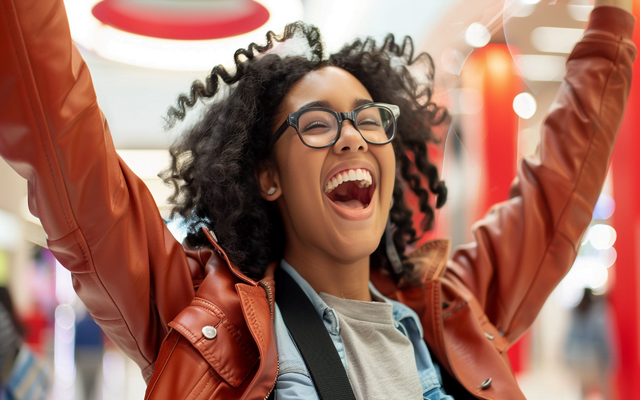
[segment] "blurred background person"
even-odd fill
[[[0,287],[0,366],[1,370],[0,379],[0,400],[35,400],[46,399],[49,386],[49,380],[44,366],[34,355],[22,339],[24,331],[14,311],[12,302],[8,290],[4,287]]]
[[[22,329],[12,312],[12,305],[6,287],[0,287],[0,400],[6,400],[6,395],[5,395],[8,378],[22,341]]]
[[[82,397],[75,399],[94,400],[98,398],[99,379],[102,371],[103,353],[104,346],[103,333],[101,329],[96,323],[83,306],[77,317],[75,339],[75,350],[74,355],[76,366],[76,376],[80,380],[82,388]]]
[[[589,288],[585,288],[582,300],[571,312],[570,324],[565,343],[565,358],[567,365],[578,379],[580,383],[582,399],[589,400],[602,399],[606,400],[611,399],[609,384],[610,375],[615,359],[610,330],[611,324],[607,310],[607,304],[604,296],[598,296]]]

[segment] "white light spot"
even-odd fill
[[[540,0],[520,0],[523,4],[532,5],[534,5],[540,2]]]
[[[594,248],[598,250],[603,250],[612,247],[616,240],[617,236],[616,232],[611,226],[602,224],[596,224],[590,228],[588,234],[589,240]]]
[[[465,39],[466,43],[473,47],[480,48],[485,46],[490,42],[491,36],[489,32],[485,26],[477,22],[473,22],[467,29],[465,33]]]
[[[611,217],[615,210],[615,203],[614,199],[610,196],[604,193],[600,195],[600,196],[595,207],[593,215],[593,219],[598,219],[605,220]]]
[[[560,303],[564,306],[568,308],[576,306],[582,298],[583,292],[585,288],[590,288],[595,291],[602,292],[607,290],[608,273],[607,269],[600,261],[597,257],[587,256],[578,256],[573,266],[565,278],[561,281],[556,294]]]
[[[504,12],[503,16],[505,21],[509,21],[513,17],[524,18],[529,16],[535,11],[536,7],[535,3],[531,5],[532,1],[520,0],[514,0],[510,1],[506,1],[504,5]]]
[[[533,81],[562,81],[564,77],[566,57],[553,55],[538,55],[527,54],[523,55],[515,55],[514,59],[524,78]]]
[[[524,92],[519,94],[514,98],[513,103],[513,108],[518,116],[524,119],[528,119],[532,117],[535,113],[537,109],[536,99],[529,93]]]
[[[592,264],[587,267],[582,271],[585,282],[589,288],[596,290],[602,288],[606,283],[608,279],[608,273],[607,269],[602,266],[598,264]]]
[[[53,399],[58,400],[74,400],[75,397],[74,384],[76,374],[74,356],[75,320],[75,311],[69,304],[62,304],[56,307],[54,314],[54,370]]]
[[[552,53],[570,53],[573,48],[583,35],[584,31],[583,29],[552,27],[543,26],[534,29],[531,33],[531,42],[538,51]]]
[[[603,267],[607,268],[611,267],[615,262],[617,258],[617,252],[614,247],[609,247],[609,248],[602,250],[601,249],[598,253],[598,261]]]
[[[578,280],[573,278],[568,275],[565,279],[562,280],[556,292],[557,298],[560,304],[566,308],[572,308],[576,306],[580,301],[582,297],[584,289],[583,285]]]
[[[73,287],[71,273],[65,268],[56,260],[55,275],[55,292],[56,300],[61,304],[68,304],[66,305],[74,304],[77,298],[77,296]]]

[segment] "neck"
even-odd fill
[[[372,301],[368,284],[369,280],[369,256],[355,261],[346,262],[342,260],[338,260],[307,253],[288,252],[285,250],[285,259],[311,286],[318,293],[323,292],[337,297],[354,300],[367,301]]]

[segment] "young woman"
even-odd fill
[[[447,115],[430,100],[431,89],[409,73],[408,66],[423,62],[431,78],[430,62],[426,54],[414,58],[410,40],[399,46],[390,38],[382,44],[356,41],[334,55],[324,54],[318,30],[301,24],[289,25],[280,39],[268,34],[266,47],[252,46],[235,54],[237,71],[232,74],[217,66],[204,83],[196,83],[169,114],[169,123],[181,118],[200,99],[210,99],[201,120],[172,147],[173,163],[163,177],[175,184],[174,209],[185,218],[190,233],[183,246],[176,242],[165,226],[146,187],[116,155],[107,125],[97,105],[88,70],[71,42],[62,1],[2,0],[0,87],[0,155],[29,182],[31,212],[42,220],[51,252],[72,272],[76,291],[107,335],[140,366],[148,384],[147,399],[317,398],[315,383],[276,301],[278,283],[291,278],[317,311],[357,398],[523,399],[504,351],[529,327],[552,289],[570,268],[600,191],[629,90],[635,47],[630,40],[634,23],[628,0],[597,2],[584,38],[569,56],[567,78],[544,125],[539,156],[521,163],[509,200],[497,206],[474,227],[475,241],[456,250],[451,258],[448,240],[433,241],[405,254],[406,247],[416,236],[402,193],[406,187],[418,195],[428,229],[433,216],[423,179],[442,207],[447,193],[425,151],[432,127]],[[307,56],[279,56],[271,49],[294,37],[307,43]]]

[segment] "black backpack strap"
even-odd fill
[[[356,400],[344,367],[331,338],[318,313],[306,294],[289,274],[281,268],[277,268],[275,272],[276,291],[276,301],[286,325],[297,346],[308,369],[317,392],[321,400]]]

